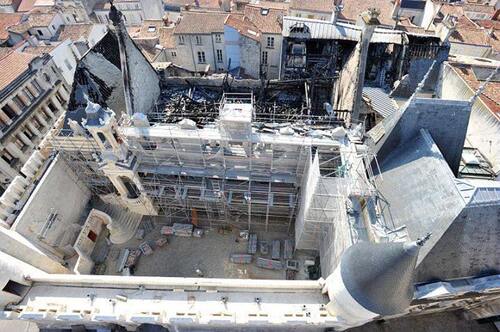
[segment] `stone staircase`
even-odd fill
[[[107,225],[107,226],[110,231],[110,239],[112,243],[116,244],[120,244],[124,243],[133,238],[142,220],[142,215],[131,212],[125,208],[118,205],[108,204],[101,202],[96,204],[95,208],[100,210],[104,212],[110,216],[112,220],[111,224]]]

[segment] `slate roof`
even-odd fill
[[[227,13],[217,12],[194,12],[191,11],[187,12],[183,12],[182,17],[180,21],[175,28],[174,34],[201,34],[224,33],[224,22],[228,15]]]
[[[18,52],[13,50],[13,51],[6,54],[0,60],[0,68],[3,68],[0,71],[0,90],[2,90],[29,68],[30,62],[37,56],[35,55]],[[8,68],[8,71],[3,69]]]
[[[382,315],[390,315],[400,313],[408,308],[412,299],[414,290],[413,285],[415,268],[420,247],[415,243],[378,243],[360,242],[348,248],[342,256],[341,263],[341,275],[345,286],[353,298],[365,308],[372,312]]]

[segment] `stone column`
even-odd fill
[[[5,124],[9,125],[13,122],[12,121],[9,117],[4,111],[0,110],[0,118]]]
[[[10,177],[13,178],[18,175],[20,175],[20,173],[9,165],[3,158],[0,158],[0,172],[1,172]]]
[[[21,131],[20,131],[16,134],[18,135],[20,140],[27,145],[34,147],[34,145],[30,138],[27,136]]]
[[[46,114],[52,118],[53,120],[57,120],[57,117],[47,105],[44,105],[43,108]]]
[[[7,151],[15,157],[19,158],[22,162],[24,164],[27,160],[28,158],[23,152],[16,144],[11,142],[12,143],[7,144],[6,147]]]
[[[61,104],[55,96],[54,95],[50,97],[50,99],[56,108],[57,109],[61,111],[62,112],[64,112],[64,109]]]
[[[31,82],[27,84],[26,87],[33,95],[34,97],[35,95],[35,98],[39,96],[40,95],[40,91],[39,93],[38,90],[34,87],[32,83]]]
[[[9,100],[11,101],[8,101],[8,105],[13,109],[16,114],[20,115],[22,112],[22,111],[18,105],[13,100]]]
[[[48,127],[48,124],[41,114],[39,112],[35,114],[35,116],[44,127]]]
[[[39,130],[30,122],[28,120],[27,125],[28,127],[35,135],[40,136],[41,134]]]
[[[31,102],[27,96],[25,95],[24,91],[22,91],[18,93],[17,96],[23,101],[26,106],[28,106],[32,103]]]
[[[64,86],[65,85],[61,85],[58,91],[59,93],[65,101],[68,101],[70,97],[69,93],[66,90]]]

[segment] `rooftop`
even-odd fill
[[[301,10],[318,12],[325,13],[331,13],[333,9],[333,1],[329,0],[317,0],[313,1],[309,0],[291,0],[289,7],[292,10]]]
[[[340,14],[340,18],[342,18],[351,21],[356,21],[359,15],[370,8],[376,8],[380,9],[380,14],[378,19],[382,25],[393,25],[394,21],[392,18],[393,2],[390,0],[344,0],[343,3],[344,7]]]
[[[36,0],[22,0],[17,10],[19,12],[28,12],[33,9],[33,8],[35,4]]]
[[[182,17],[179,23],[175,29],[175,34],[203,34],[220,33],[224,32],[224,22],[228,14],[220,12],[190,12],[183,12]]]
[[[244,14],[246,19],[253,23],[262,33],[281,34],[282,28],[282,19],[286,12],[285,10],[272,8],[264,8],[251,5],[247,5],[244,10]]]
[[[0,90],[2,90],[29,68],[29,65],[34,58],[36,58],[36,55],[12,51],[0,59],[0,68],[7,68],[10,70],[0,70]]]
[[[480,97],[481,101],[489,108],[491,112],[497,116],[500,120],[500,82],[496,81],[492,81],[487,84],[483,92]],[[483,82],[476,77],[474,70],[478,68],[484,68],[490,71],[495,69],[490,67],[484,67],[474,66],[466,64],[454,62],[450,62],[450,64],[454,70],[466,83],[472,90],[476,91],[480,87]]]
[[[22,14],[16,13],[0,13],[0,40],[6,40],[10,37],[9,36],[7,29],[11,26],[18,24],[19,24],[22,18]]]
[[[65,25],[61,26],[61,31],[60,31],[58,40],[63,41],[67,39],[69,39],[73,41],[77,41],[81,38],[83,38],[87,39],[91,32],[93,27],[93,24],[73,24],[71,25]]]

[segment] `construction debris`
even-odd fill
[[[172,226],[163,226],[161,229],[160,233],[163,235],[174,235],[174,230]]]
[[[193,225],[189,224],[185,224],[175,223],[173,225],[173,231],[174,235],[184,237],[191,237],[193,232]]]
[[[259,244],[259,250],[261,255],[268,255],[269,251],[269,243],[266,241],[260,241]]]
[[[141,240],[144,239],[145,234],[145,230],[141,228],[137,229],[137,230],[135,234],[135,239]]]
[[[147,242],[144,242],[139,245],[139,247],[140,251],[146,256],[148,256],[152,254],[153,253],[153,249],[151,247]]]
[[[159,239],[155,240],[155,246],[158,247],[162,247],[168,243],[168,242],[166,237],[160,237]]]
[[[296,260],[287,260],[286,263],[286,269],[295,271],[299,271],[299,262]]]

